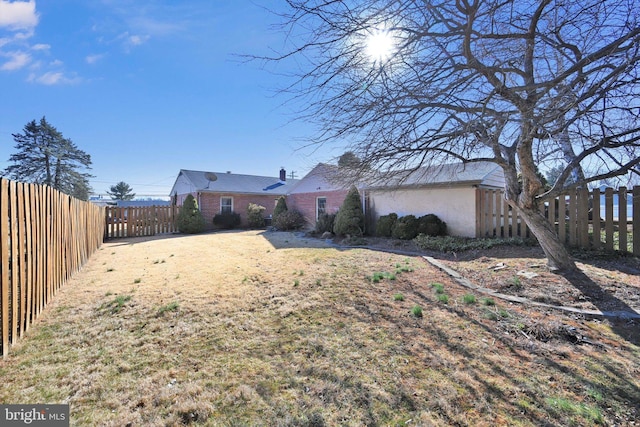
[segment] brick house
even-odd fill
[[[321,163],[315,167],[296,184],[288,195],[287,200],[288,207],[300,211],[303,215],[307,224],[310,228],[314,228],[317,220],[320,215],[324,213],[335,214],[343,203],[350,187],[351,186],[338,184],[330,178],[337,176],[337,166]]]
[[[386,181],[382,184],[358,184],[368,230],[375,230],[376,218],[393,212],[401,216],[412,214],[418,217],[427,214],[435,214],[448,224],[448,233],[458,236],[475,237],[478,205],[476,189],[504,189],[504,177],[500,166],[490,162],[474,162],[465,164],[455,163],[421,168],[408,172],[395,181]],[[249,203],[255,203],[266,207],[265,216],[272,215],[277,200],[281,195],[286,197],[288,207],[302,212],[309,229],[314,229],[318,216],[324,213],[336,213],[344,201],[351,184],[340,184],[337,178],[340,174],[337,166],[320,163],[301,179],[287,180],[285,171],[281,169],[279,178],[181,170],[171,192],[172,203],[180,206],[188,194],[194,194],[208,223],[212,227],[212,218],[217,213],[231,211],[241,215],[242,224],[246,225],[246,211]]]
[[[179,173],[170,193],[172,205],[182,205],[186,197],[190,194],[194,196],[203,215],[208,228],[213,228],[213,218],[217,213],[234,212],[240,214],[242,227],[247,225],[247,208],[250,203],[258,204],[266,208],[264,213],[265,217],[272,216],[278,197],[287,195],[292,188],[299,180],[295,179],[287,180],[285,170],[281,169],[278,177],[270,177],[227,173],[186,170],[182,169]]]

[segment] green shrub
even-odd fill
[[[389,213],[391,214],[380,216],[376,224],[376,236],[385,237],[391,237],[393,228],[399,216],[395,213]]]
[[[364,216],[359,193],[356,187],[352,186],[337,214],[334,223],[334,234],[341,236],[362,236],[364,233]]]
[[[333,232],[336,214],[329,214],[325,213],[320,215],[316,223],[315,232],[321,234],[327,232]]]
[[[400,217],[395,223],[392,230],[392,237],[403,240],[410,240],[415,238],[418,234],[418,229],[419,223],[417,218],[413,215],[405,215],[407,216]]]
[[[423,312],[422,308],[418,305],[415,305],[412,309],[412,313],[415,317],[419,317],[419,318],[423,317]]]
[[[192,234],[199,233],[203,231],[205,227],[205,221],[200,211],[196,200],[190,193],[184,201],[177,218],[177,223],[179,231],[183,233]]]
[[[272,217],[274,221],[281,213],[288,211],[288,209],[285,198],[286,197],[282,196],[278,198],[276,205],[274,209],[273,215]]]
[[[250,228],[261,228],[265,226],[264,213],[266,207],[252,203],[249,203],[247,210],[247,216],[248,224]]]
[[[418,226],[418,234],[423,234],[429,236],[442,236],[446,235],[447,228],[446,223],[434,214],[428,214],[418,218],[419,225]]]
[[[299,229],[303,227],[305,223],[304,216],[299,211],[293,210],[287,210],[282,212],[278,215],[273,217],[273,226],[282,231]]]
[[[216,214],[213,219],[213,224],[217,227],[223,229],[232,229],[240,225],[241,221],[240,214],[233,212],[224,213]]]

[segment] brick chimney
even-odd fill
[[[286,181],[286,171],[283,166],[280,170],[280,181]]]

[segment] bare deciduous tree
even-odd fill
[[[282,14],[287,46],[270,60],[294,59],[300,67],[288,89],[296,105],[302,105],[299,118],[316,122],[319,132],[310,144],[348,140],[348,148],[360,161],[360,169],[391,174],[449,161],[493,161],[502,167],[506,178],[506,195],[508,202],[518,207],[555,270],[574,270],[575,264],[538,207],[541,197],[558,194],[569,186],[585,186],[591,181],[638,172],[640,130],[640,83],[638,61],[640,57],[639,6],[635,0],[426,0],[288,0],[288,11]],[[545,194],[538,170],[557,165],[561,160],[566,166]]]

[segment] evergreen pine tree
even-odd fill
[[[285,198],[286,197],[282,196],[278,198],[277,203],[274,209],[273,217],[274,221],[276,217],[282,213],[287,211],[288,209]]]
[[[356,187],[352,186],[347,195],[335,218],[334,227],[334,232],[336,235],[347,236],[362,236],[364,233],[364,216],[359,193]]]
[[[115,185],[111,186],[109,191],[106,193],[114,200],[123,200],[125,201],[134,199],[135,195],[132,188],[125,182],[121,181]]]
[[[177,218],[178,228],[182,233],[195,234],[203,231],[205,226],[205,222],[201,212],[200,211],[196,200],[190,193],[184,201]]]
[[[80,149],[69,139],[65,137],[43,117],[40,121],[33,120],[25,125],[22,134],[12,134],[18,151],[10,156],[9,161],[13,163],[1,173],[10,179],[47,185],[66,194],[84,199],[88,198],[90,188],[88,179],[93,176],[79,171],[83,168],[89,169],[91,165],[91,156]]]

